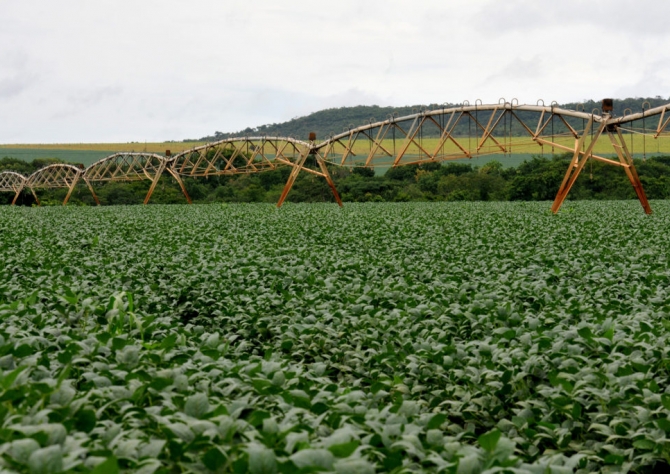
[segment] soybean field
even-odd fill
[[[372,473],[378,472],[491,473],[648,472],[666,467],[670,456],[670,201],[652,201],[653,215],[646,216],[636,201],[567,202],[557,216],[549,212],[550,203],[348,203],[341,209],[332,204],[289,204],[280,209],[265,204],[121,207],[2,208],[0,220],[0,472],[273,473],[303,472]]]

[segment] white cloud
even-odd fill
[[[0,102],[5,112],[0,120],[0,142],[137,141],[188,138],[280,121],[324,108],[358,104],[403,105],[482,100],[496,103],[500,97],[517,97],[521,102],[581,100],[586,97],[668,95],[670,36],[664,24],[670,5],[652,0],[603,0],[558,2],[547,0],[426,0],[418,3],[404,0],[325,0],[320,2],[253,0],[195,0],[188,2],[173,0],[24,1],[4,0],[0,3]]]

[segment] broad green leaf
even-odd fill
[[[215,447],[207,451],[203,457],[203,462],[207,468],[212,471],[216,471],[220,469],[224,466],[226,462],[226,458],[219,448]]]
[[[578,334],[582,337],[586,339],[591,340],[594,336],[590,328],[588,327],[583,327],[578,330]]]
[[[12,441],[9,445],[8,452],[13,459],[22,464],[26,464],[30,456],[33,452],[38,450],[40,446],[38,442],[31,438],[25,438]]]
[[[665,393],[661,395],[661,400],[664,407],[668,410],[670,410],[670,394],[667,394]]]
[[[460,458],[458,461],[458,466],[456,472],[458,474],[473,474],[480,471],[480,467],[481,463],[477,455],[473,454]]]
[[[354,440],[349,442],[340,444],[332,445],[327,448],[335,456],[340,458],[344,458],[348,457],[357,449],[361,442]]]
[[[430,420],[426,426],[426,430],[429,430],[438,428],[444,423],[447,421],[447,416],[443,414],[440,413],[432,416]]]
[[[27,366],[22,366],[17,368],[2,378],[2,386],[6,391],[10,388],[20,373],[27,369]]]
[[[364,459],[339,459],[334,465],[335,472],[338,474],[374,474],[376,470],[374,465]]]
[[[203,393],[198,393],[188,397],[184,407],[184,411],[186,414],[195,418],[202,418],[210,410],[210,406],[208,396]]]
[[[113,455],[101,463],[96,466],[91,472],[91,474],[117,474],[120,472],[117,460]]]
[[[499,440],[501,435],[501,431],[495,429],[478,437],[478,443],[485,451],[490,452],[494,451]]]
[[[174,334],[174,333],[169,335],[161,341],[160,347],[163,349],[167,350],[171,349],[176,345],[177,339],[177,334]]]
[[[97,423],[97,419],[95,411],[88,409],[80,410],[75,414],[75,426],[77,430],[83,431],[88,433],[93,430]]]
[[[291,461],[300,469],[308,467],[321,468],[327,470],[332,469],[335,460],[333,454],[329,451],[325,449],[304,449],[290,456]]]
[[[247,422],[253,426],[257,427],[262,425],[263,421],[271,417],[271,413],[261,410],[256,410],[251,413],[247,419]]]
[[[666,418],[661,418],[656,420],[656,423],[658,427],[667,433],[670,433],[670,420]]]
[[[654,442],[646,439],[641,439],[634,442],[633,441],[633,446],[636,448],[643,450],[652,450],[657,445]]]
[[[262,446],[256,445],[251,445],[248,449],[248,469],[250,474],[273,474],[277,472],[277,463],[275,455],[273,451]]]
[[[166,425],[166,426],[173,434],[185,442],[190,443],[196,438],[192,430],[186,425],[182,423],[174,423]]]
[[[31,474],[54,474],[60,472],[63,468],[63,458],[60,445],[55,445],[35,450],[31,453],[28,459],[28,464]]]

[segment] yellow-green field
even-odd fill
[[[6,144],[0,145],[0,155],[3,149],[20,149],[43,150],[66,150],[89,151],[96,151],[135,152],[140,152],[163,153],[168,149],[173,153],[177,153],[202,144],[201,142],[164,142],[148,143],[133,142],[129,143],[86,143],[64,144]]]
[[[129,143],[81,143],[59,144],[0,144],[0,155],[3,149],[25,149],[47,151],[51,150],[134,152],[164,153],[168,149],[174,154],[203,144],[203,142],[159,142],[149,143],[131,142]],[[646,153],[661,153],[670,154],[670,141],[666,137],[657,139],[628,134],[624,137],[630,150],[636,155],[642,153],[646,147]],[[506,138],[496,137],[497,141],[507,146],[511,145],[511,153],[542,153],[542,147],[527,137],[520,137]],[[595,147],[594,152],[598,154],[611,154],[615,153],[608,137],[601,137]],[[477,150],[478,138],[458,137],[455,139],[465,148],[475,154]],[[356,154],[367,153],[370,147],[370,142],[363,137],[358,139],[354,144],[353,150]],[[432,153],[438,145],[440,139],[432,137],[420,140],[422,147]],[[481,149],[479,153],[493,153],[502,150],[489,138]],[[553,141],[570,148],[574,148],[574,139],[569,136],[556,136]],[[444,153],[453,153],[458,152],[458,147],[454,142],[449,141],[443,146]],[[393,149],[393,139],[384,139],[383,146],[390,150]],[[396,139],[395,144],[396,150],[403,144],[403,139]],[[552,147],[544,146],[545,152]]]
[[[637,135],[625,135],[626,145],[635,156],[641,156],[644,152],[648,155],[659,154],[670,154],[670,141],[666,138],[653,139],[652,137],[644,137]],[[497,141],[504,146],[508,153],[515,154],[546,154],[552,152],[552,147],[548,145],[541,146],[527,137],[516,137],[508,138],[496,137]],[[473,155],[482,154],[503,153],[502,149],[490,139],[478,150],[478,138],[456,137],[456,141]],[[612,155],[616,153],[608,137],[600,137],[594,148],[594,154]],[[353,144],[352,151],[359,156],[367,156],[373,145],[369,140],[360,138]],[[425,138],[421,140],[416,140],[424,150],[430,153],[434,153],[439,144],[439,138]],[[451,139],[440,149],[440,154],[450,155],[463,153]],[[392,153],[397,152],[403,144],[403,140],[397,138],[395,143],[390,139],[384,139],[381,145]],[[553,141],[560,145],[573,149],[575,145],[575,139],[571,137],[557,136]],[[337,144],[334,149],[334,153],[342,153],[345,148]],[[411,145],[407,151],[414,154],[419,148],[415,145]],[[555,146],[554,153],[562,153],[566,151]],[[348,145],[347,140],[342,140],[343,145]],[[383,151],[379,149],[377,154],[382,155]]]
[[[198,142],[170,142],[144,143],[133,142],[129,143],[87,143],[65,144],[10,144],[0,145],[0,157],[11,157],[30,162],[36,159],[43,159],[54,158],[68,162],[79,163],[87,166],[105,157],[118,152],[146,152],[163,154],[169,149],[172,155],[202,144]]]
[[[162,142],[146,143],[132,142],[130,143],[83,143],[61,144],[10,144],[0,145],[0,158],[7,156],[27,161],[46,158],[56,158],[68,162],[81,163],[87,166],[102,158],[117,152],[146,152],[164,154],[168,149],[173,155],[203,144],[203,142]],[[467,161],[480,166],[491,160],[498,160],[506,167],[515,166],[535,155],[549,156],[553,153],[566,153],[565,149],[548,145],[541,146],[527,137],[496,137],[497,141],[504,146],[505,152],[490,139],[478,149],[478,137],[456,137],[457,142],[475,158]],[[635,157],[670,154],[670,140],[664,137],[658,139],[628,134],[624,136],[628,147]],[[373,146],[372,142],[361,136],[352,145],[353,156],[349,155],[344,165],[360,165],[364,164]],[[451,160],[458,159],[465,154],[451,139],[438,151],[438,158]],[[616,156],[608,137],[601,137],[593,149],[596,154],[604,156]],[[426,158],[417,145],[410,144],[401,163],[405,164]],[[371,164],[381,168],[388,167],[395,160],[379,147]],[[345,139],[340,144],[336,144],[328,155],[328,162],[341,163],[341,157],[349,145]],[[399,152],[403,145],[403,139],[384,139],[381,146],[394,156]],[[439,144],[439,138],[432,137],[415,140],[420,144],[422,149],[431,154],[435,152]],[[571,136],[554,136],[554,142],[570,149],[574,149],[575,141]]]

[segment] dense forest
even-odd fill
[[[527,200],[552,200],[567,169],[571,156],[567,154],[549,158],[537,156],[515,168],[505,168],[495,160],[477,168],[467,163],[438,163],[391,168],[383,176],[376,176],[371,169],[331,167],[330,171],[343,200],[351,202],[414,201],[464,201]],[[198,180],[188,179],[184,182],[194,202],[204,203],[221,202],[277,202],[291,169],[286,167],[275,170],[256,174],[214,177]],[[583,171],[569,195],[569,199],[635,199],[635,193],[622,168],[592,161]],[[634,160],[649,199],[670,199],[670,156],[659,156],[644,160]],[[141,182],[94,184],[96,191],[103,205],[141,204],[150,184],[147,180]],[[333,196],[324,179],[308,173],[301,173],[288,197],[289,202],[333,202]],[[185,199],[175,181],[166,172],[151,199],[151,203],[184,203]],[[0,170],[13,170],[28,174],[46,164],[44,159],[30,163],[10,158],[2,158],[0,162]],[[37,191],[43,205],[60,205],[66,193],[65,189]],[[94,205],[93,199],[85,185],[80,183],[70,201],[71,205]],[[34,205],[34,199],[27,189],[19,198],[18,205]],[[0,203],[8,204],[14,196],[10,193],[0,193]]]
[[[215,141],[237,136],[289,136],[300,139],[306,140],[311,132],[315,132],[319,141],[352,128],[376,121],[382,121],[392,117],[401,117],[425,110],[430,110],[457,106],[461,104],[431,104],[399,107],[362,106],[333,108],[320,111],[282,123],[265,125],[227,133],[217,131],[212,135],[200,138],[199,141]],[[670,100],[659,96],[652,98],[631,98],[615,100],[613,114],[617,116],[630,112],[635,113],[651,107],[663,105]],[[558,107],[574,110],[583,110],[589,113],[595,110],[596,115],[600,113],[601,101],[588,100],[578,103],[557,104]],[[463,136],[478,133],[476,126],[472,120],[462,120],[456,128],[455,135]],[[525,134],[520,123],[510,120],[510,123],[497,129],[497,134],[508,133],[513,136],[520,136]],[[520,112],[518,117],[529,123],[537,119],[537,115]],[[565,132],[567,128],[557,119],[552,130],[557,134]],[[485,123],[490,115],[489,110],[472,114]],[[634,126],[640,128],[644,126],[656,127],[652,118],[643,123],[642,121],[635,122]],[[583,127],[582,120],[571,120],[571,125],[578,129]],[[436,127],[432,135],[439,133]],[[429,129],[426,136],[432,136]]]

